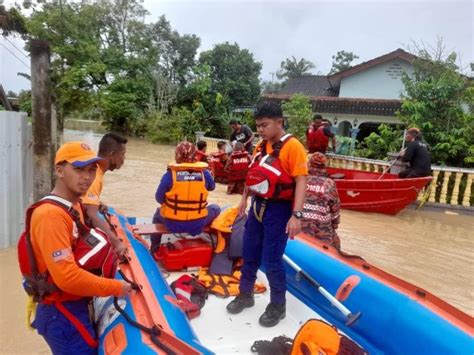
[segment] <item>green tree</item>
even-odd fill
[[[332,56],[333,61],[332,63],[332,67],[329,73],[329,75],[336,73],[349,68],[353,65],[350,64],[355,60],[359,58],[359,57],[352,52],[347,52],[343,50],[342,51],[338,51],[337,54]]]
[[[399,127],[393,127],[386,124],[381,124],[378,128],[378,132],[373,132],[362,141],[358,143],[358,145],[354,155],[371,159],[387,159],[387,154],[390,152],[398,152],[401,148],[403,140],[403,130]]]
[[[311,120],[313,114],[309,97],[299,94],[295,94],[297,95],[293,95],[289,101],[282,104],[283,113],[285,117],[288,121],[288,132],[292,134],[296,137],[303,142],[305,141],[305,135],[307,127]]]
[[[29,117],[30,115],[31,117],[32,111],[31,91],[29,90],[24,90],[20,91],[19,96],[19,98],[18,96],[20,111],[27,112]]]
[[[260,93],[259,77],[262,65],[254,59],[253,54],[246,49],[240,49],[239,45],[227,43],[217,44],[213,49],[201,53],[199,60],[200,64],[209,66],[210,70],[211,86],[210,91],[216,96],[218,92],[223,97],[222,102],[222,106],[229,109],[239,106],[249,106],[254,104],[258,101]]]
[[[472,109],[474,101],[474,92],[472,82],[458,72],[455,52],[443,57],[440,53],[431,53],[426,50],[421,50],[418,54],[418,58],[414,63],[414,73],[410,76],[405,74],[402,79],[407,93],[402,98],[402,106],[398,116],[401,120],[409,126],[415,126],[421,129],[424,138],[431,148],[433,163],[438,164],[445,164],[455,166],[472,166],[474,154],[474,115]]]
[[[290,58],[288,58],[281,62],[279,71],[277,74],[277,78],[281,79],[286,80],[292,77],[296,77],[309,74],[309,71],[316,66],[310,61],[304,58],[298,60],[293,56]]]
[[[12,7],[7,10],[4,4],[0,4],[0,27],[3,36],[8,36],[14,34],[19,34],[25,38],[27,31],[26,26],[25,19],[21,12],[20,8],[16,6]]]
[[[51,43],[52,53],[52,79],[54,84],[59,116],[78,114],[89,117],[101,117],[109,129],[120,130],[127,132],[142,131],[147,115],[154,116],[156,112],[169,113],[177,100],[179,88],[184,86],[189,77],[199,43],[199,38],[194,35],[181,35],[172,29],[165,17],[161,17],[156,23],[144,23],[144,17],[147,13],[140,0],[103,0],[89,4],[85,2],[56,2],[44,4],[32,13],[26,22],[30,37],[45,39]],[[130,88],[141,91],[133,93]],[[120,107],[123,103],[124,108],[120,113]]]

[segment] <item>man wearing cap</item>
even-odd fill
[[[325,167],[327,159],[324,154],[318,152],[313,154],[309,162],[309,175],[307,178],[307,185],[305,199],[303,206],[303,218],[301,219],[302,231],[309,235],[321,240],[340,249],[340,240],[336,231],[340,222],[340,201],[335,183],[332,179],[328,177]]]
[[[408,144],[406,149],[400,153],[401,159],[404,162],[408,162],[410,167],[400,172],[398,176],[401,178],[412,178],[430,176],[431,174],[431,157],[426,143],[422,142],[422,136],[420,130],[417,128],[413,127],[408,129],[405,137]]]
[[[43,203],[34,209],[31,216],[29,233],[35,261],[39,273],[47,275],[57,289],[44,297],[38,305],[33,326],[45,339],[54,354],[93,354],[97,352],[89,340],[95,338],[95,331],[89,319],[89,303],[92,296],[126,296],[131,290],[131,285],[123,281],[96,276],[80,266],[75,259],[74,250],[79,236],[78,225],[73,219],[71,209],[78,216],[80,223],[86,224],[80,205],[80,198],[89,188],[95,177],[98,163],[101,159],[87,144],[80,142],[71,142],[63,145],[56,154],[55,165],[56,182],[49,198],[60,202],[65,208],[53,203]]]
[[[125,159],[126,147],[127,139],[113,133],[107,133],[102,138],[99,144],[99,150],[98,155],[102,159],[98,162],[96,176],[92,184],[82,199],[84,207],[93,227],[97,227],[104,231],[108,236],[113,246],[114,250],[119,257],[123,255],[126,251],[124,244],[117,238],[105,220],[99,216],[99,212],[106,211],[107,207],[101,203],[100,198],[103,186],[103,179],[105,172],[117,170],[121,168]]]

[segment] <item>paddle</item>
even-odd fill
[[[288,256],[284,254],[283,259],[297,272],[296,276],[301,275],[317,289],[321,294],[347,318],[346,323],[347,326],[351,326],[361,317],[362,313],[358,311],[355,315],[349,310],[338,300],[333,296],[319,284],[316,280],[303,270],[292,260]]]
[[[405,149],[406,135],[407,130],[405,128],[403,136],[402,148],[400,152],[395,159],[391,161],[388,167],[384,170],[382,174],[377,180],[379,180],[383,178],[383,177],[391,168],[397,161],[401,156]]]
[[[388,172],[401,156],[400,153],[395,159],[390,162],[389,166],[385,169],[384,170],[382,174],[383,175],[381,175],[376,179],[378,180],[382,179],[384,175]]]

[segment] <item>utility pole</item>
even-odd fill
[[[52,135],[52,104],[50,74],[50,46],[46,41],[40,40],[31,40],[30,44],[31,58],[32,111],[33,123],[34,178],[34,185],[33,192],[34,202],[49,194],[52,189],[53,165],[53,160],[55,149],[55,144]]]

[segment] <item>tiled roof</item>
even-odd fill
[[[303,94],[309,96],[338,96],[338,89],[336,90],[332,88],[327,76],[315,75],[305,75],[301,76],[289,78],[282,88],[277,92],[280,94],[297,94],[295,93]]]
[[[383,116],[394,116],[395,112],[399,110],[401,106],[401,100],[385,99],[348,98],[312,96],[310,98],[312,105],[313,112],[327,113],[350,114],[372,115]],[[288,94],[267,94],[262,97],[267,100],[280,102],[289,100],[292,95]]]

